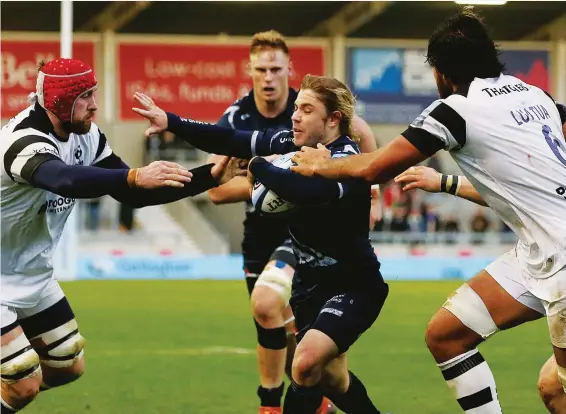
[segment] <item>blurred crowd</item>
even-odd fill
[[[480,206],[475,206],[471,212],[469,206],[473,206],[468,201],[460,200],[448,194],[431,194],[420,190],[404,192],[399,184],[391,182],[381,187],[381,195],[380,200],[382,212],[381,219],[376,222],[373,231],[381,234],[373,237],[376,242],[389,243],[393,242],[410,243],[443,243],[452,244],[462,242],[467,242],[473,244],[484,244],[487,239],[486,235],[496,233],[501,235],[500,240],[504,241],[511,238],[512,234],[509,228],[500,220],[489,214],[487,208]],[[443,172],[437,158],[432,158],[428,165],[438,171]],[[463,203],[467,204],[469,210],[461,210]]]

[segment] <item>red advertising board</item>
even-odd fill
[[[41,60],[46,62],[60,56],[60,41],[22,40],[1,40],[1,67],[0,71],[2,75],[1,88],[1,119],[11,118],[29,105],[27,101],[29,93],[35,91],[38,65]],[[76,41],[73,46],[73,56],[94,67],[94,43],[87,41]]]
[[[245,45],[161,44],[137,44],[121,43],[119,47],[119,70],[118,79],[120,90],[120,116],[122,120],[140,120],[140,116],[132,111],[133,95],[136,91],[143,91],[152,97],[159,106],[168,111],[195,119],[212,122],[217,120],[228,106],[251,89],[252,84],[246,66],[249,59],[249,47]],[[289,48],[293,64],[293,74],[290,82],[292,87],[298,87],[303,76],[308,73],[320,75],[325,73],[324,50],[323,46],[297,46]]]

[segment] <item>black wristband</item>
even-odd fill
[[[447,192],[451,194],[456,195],[458,190],[460,177],[456,175],[452,175],[452,182],[448,189],[447,187]]]
[[[447,182],[448,176],[444,174],[441,175],[441,180],[440,191],[443,192],[447,192],[446,186]]]

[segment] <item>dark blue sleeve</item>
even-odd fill
[[[218,185],[215,178],[211,174],[211,170],[214,164],[209,164],[189,170],[194,174],[190,183],[185,183],[183,188],[168,188],[148,189],[127,187],[120,191],[107,193],[112,197],[118,201],[134,208],[139,208],[148,206],[165,204],[202,193]],[[117,156],[113,154],[99,162],[96,166],[107,169],[118,169],[127,170],[130,168]]]
[[[73,198],[96,198],[113,192],[117,192],[125,191],[129,188],[127,182],[128,169],[114,169],[110,170],[92,166],[68,165],[61,160],[51,159],[38,166],[30,178],[30,182],[32,185],[54,193],[64,197]]]
[[[230,156],[247,159],[257,155],[267,155],[288,153],[295,148],[292,137],[292,130],[268,129],[264,131],[242,131],[180,117],[171,113],[167,113],[168,123],[168,130],[197,148],[210,153]]]
[[[293,132],[287,129],[268,129],[261,132],[257,139],[255,147],[256,156],[257,155],[285,154],[297,150],[297,147],[294,145]]]
[[[63,161],[54,159],[46,161],[37,167],[30,179],[30,183],[35,186],[54,193],[64,197],[80,199],[89,198],[95,198],[105,195],[110,195],[117,200],[136,208],[167,203],[200,193],[218,185],[216,181],[210,174],[213,164],[209,164],[192,170],[193,175],[191,183],[186,183],[183,188],[171,188],[151,189],[131,188],[127,182],[128,170],[127,165],[123,163],[119,157],[109,156],[96,166],[67,165]]]
[[[283,199],[296,204],[309,205],[321,204],[342,198],[353,187],[353,182],[338,182],[319,177],[306,177],[286,169],[283,169],[275,166],[263,158],[258,157],[253,160],[249,168],[255,179],[259,181],[266,187],[271,190]]]
[[[178,137],[189,143],[198,149],[211,153],[232,156],[240,158],[252,158],[252,142],[255,135],[256,139],[259,131],[242,131],[184,118],[171,113],[167,113],[168,123],[168,130],[172,132]]]

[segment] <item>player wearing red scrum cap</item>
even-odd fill
[[[205,165],[189,171],[175,163],[160,160],[142,168],[130,169],[111,149],[105,136],[92,120],[97,108],[94,94],[98,85],[93,70],[83,62],[73,59],[58,59],[41,66],[38,74],[36,92],[32,97],[32,105],[17,115],[1,130],[0,145],[0,206],[2,210],[1,241],[1,397],[2,414],[17,412],[31,402],[41,390],[66,384],[78,378],[84,371],[84,339],[80,333],[71,307],[53,274],[51,259],[76,198],[93,198],[108,194],[122,203],[137,207],[167,203],[200,193],[227,181],[239,172],[237,164],[226,158],[221,165]]]

